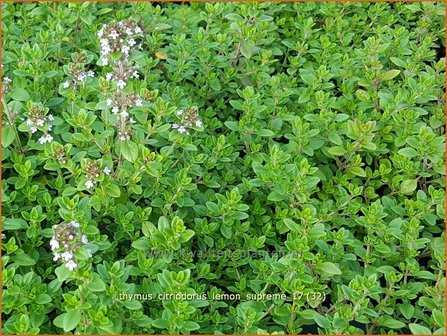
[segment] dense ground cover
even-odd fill
[[[222,3],[160,4],[140,3],[2,3],[2,122],[2,303],[3,333],[110,333],[114,334],[191,333],[270,333],[445,334],[445,5],[441,3]]]

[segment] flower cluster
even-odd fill
[[[123,21],[110,23],[103,26],[97,34],[100,39],[101,49],[101,61],[103,65],[113,65],[112,70],[105,75],[106,80],[116,83],[117,90],[107,100],[107,104],[117,116],[116,126],[118,130],[117,135],[119,140],[124,141],[131,139],[132,130],[131,125],[135,123],[135,120],[129,116],[129,109],[133,107],[139,107],[143,106],[143,101],[138,95],[121,92],[126,86],[128,80],[133,78],[138,79],[139,75],[135,65],[128,58],[130,52],[136,49],[137,43],[135,39],[141,36],[143,31],[133,20],[125,20]],[[141,48],[141,43],[138,47]]]
[[[101,51],[101,61],[103,65],[108,65],[109,63],[116,62],[121,63],[127,60],[130,52],[138,48],[141,49],[141,44],[137,44],[136,40],[143,32],[141,28],[132,20],[124,20],[119,22],[113,22],[106,24],[99,30],[97,34],[100,39]],[[119,55],[121,52],[121,56],[117,58],[112,55]]]
[[[65,149],[63,146],[59,145],[58,147],[53,150],[53,154],[57,159],[59,163],[64,164],[67,162],[66,153],[65,154]]]
[[[91,161],[86,164],[85,171],[87,179],[86,183],[85,181],[85,186],[87,189],[91,189],[94,185],[96,181],[95,181],[100,175],[100,170],[99,163],[95,161]]]
[[[33,104],[27,113],[27,118],[26,123],[30,128],[31,133],[36,133],[38,129],[45,133],[39,138],[39,143],[42,144],[49,142],[50,143],[54,138],[48,133],[52,130],[52,126],[50,122],[54,120],[54,116],[52,114],[46,115],[46,109],[42,105],[38,104]]]
[[[179,109],[176,113],[176,114],[179,118],[181,120],[177,123],[172,124],[172,128],[176,129],[181,133],[188,134],[189,136],[190,132],[190,128],[195,127],[202,127],[202,122],[198,114],[198,108],[196,107],[192,107],[184,109]]]
[[[90,77],[94,77],[95,74],[93,70],[85,70],[85,63],[88,63],[85,53],[75,53],[72,55],[73,63],[68,64],[67,69],[67,73],[71,78],[65,81],[62,85],[64,89],[71,87],[76,90],[78,86],[84,84],[85,80]]]
[[[87,237],[79,232],[80,223],[73,221],[69,223],[63,223],[53,226],[53,230],[54,234],[50,241],[50,245],[54,256],[53,260],[56,261],[60,258],[67,268],[72,271],[78,266],[75,259],[74,254],[80,248],[88,243]],[[92,255],[90,249],[86,249],[90,256]]]
[[[139,74],[135,67],[130,64],[126,62],[127,63],[119,63],[119,65],[121,65],[116,67],[113,72],[110,72],[106,74],[106,80],[109,81],[114,81],[119,89],[123,89],[125,88],[127,84],[126,82],[129,78],[133,78],[137,79],[139,78]]]
[[[134,94],[129,94],[118,91],[113,93],[111,98],[107,99],[107,106],[112,107],[112,111],[114,114],[118,114],[122,117],[129,117],[128,109],[135,107],[139,107],[143,106],[143,101],[138,95]]]
[[[8,77],[4,77],[3,81],[2,82],[2,96],[6,95],[11,90],[11,86],[12,80]]]
[[[130,140],[132,132],[131,125],[135,123],[135,121],[129,114],[128,110],[133,107],[139,107],[143,106],[143,101],[138,95],[134,94],[129,94],[119,91],[113,93],[111,98],[107,99],[107,105],[112,108],[112,113],[118,116],[116,126],[118,129],[118,139],[122,141]]]
[[[63,84],[63,88],[66,88],[64,89],[71,87],[74,89],[76,89],[79,84],[84,82],[87,77],[94,77],[94,71],[90,70],[86,72],[84,71],[82,71],[74,75],[72,75],[72,79],[66,80]]]

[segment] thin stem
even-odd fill
[[[123,156],[122,151],[121,149],[120,155],[118,159],[118,162],[117,167],[114,172],[113,174],[113,178],[116,179],[118,175],[119,169],[120,166],[122,161],[123,161]]]
[[[21,153],[24,153],[23,147],[15,124],[13,116],[7,105],[5,100],[3,98],[2,100],[2,104],[8,119],[10,125],[13,129],[17,143],[18,146]]]
[[[83,320],[84,332],[89,323],[88,318],[86,313],[84,309],[82,309]],[[84,293],[83,289],[83,285],[81,285],[79,286],[80,300],[83,305],[86,302]]]
[[[274,309],[275,305],[276,304],[272,304],[268,309],[263,315],[261,319],[262,319],[269,315],[272,310]]]
[[[367,328],[367,334],[371,334],[372,333],[381,314],[385,306],[386,302],[392,293],[393,286],[391,283],[390,285],[383,300],[381,301],[379,305],[380,305],[379,311],[377,312],[377,316]]]

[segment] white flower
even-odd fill
[[[137,122],[132,118],[130,118],[129,121],[129,123],[133,124]]]
[[[179,132],[182,133],[186,133],[187,131],[185,127],[184,126],[180,126],[178,129]]]
[[[195,126],[196,125],[197,127],[201,127],[202,125],[202,121],[200,120],[196,120]]]
[[[107,66],[108,64],[108,59],[104,57],[101,58],[101,64],[102,62],[103,66]]]
[[[97,32],[97,36],[99,37],[102,37],[103,35],[103,28],[102,28]]]
[[[12,81],[9,77],[4,77],[4,82],[9,83],[13,82]]]
[[[47,142],[51,142],[53,139],[53,137],[49,134],[46,135],[46,140]]]
[[[71,225],[75,228],[79,228],[80,226],[80,224],[79,223],[75,221],[71,221],[70,224]]]
[[[134,71],[132,75],[132,78],[134,78],[138,79],[139,77],[139,75],[137,71]]]
[[[114,31],[111,31],[109,35],[112,39],[116,39],[119,35],[116,31],[112,30]]]
[[[112,170],[108,167],[105,167],[103,170],[104,174],[109,175],[110,175],[111,171]]]
[[[86,77],[86,75],[83,71],[83,73],[79,74],[77,78],[78,78],[79,81],[84,81]]]
[[[126,118],[129,114],[126,110],[122,110],[120,113],[121,117]]]
[[[51,114],[48,115],[48,120],[53,121],[54,120],[54,116]]]
[[[37,130],[37,128],[35,127],[31,127],[30,129],[32,133],[35,133]]]
[[[143,105],[143,101],[139,98],[137,100],[136,98],[135,105],[135,106],[140,107]]]
[[[61,256],[63,260],[68,261],[72,259],[73,257],[72,253],[68,251],[64,251],[66,252],[63,252]]]
[[[128,43],[130,47],[134,46],[136,43],[134,39],[129,39]]]
[[[125,89],[123,88],[127,85],[126,84],[123,80],[119,80],[117,84],[117,86],[121,89]]]
[[[47,127],[47,131],[51,131],[53,126],[50,124],[48,124]]]
[[[53,261],[57,261],[60,257],[60,253],[54,252],[54,254]]]
[[[132,35],[133,33],[131,29],[132,28],[126,28],[125,33],[128,35]]]
[[[73,271],[77,266],[77,265],[73,260],[69,260],[65,265],[70,271]]]
[[[63,83],[63,88],[68,88],[70,85],[70,83],[71,82],[67,81]]]
[[[94,71],[90,70],[87,72],[87,76],[90,77],[94,77]]]
[[[142,29],[138,26],[136,27],[135,28],[135,34],[139,34],[142,33]]]
[[[113,74],[111,73],[107,73],[106,76],[106,80],[110,81],[113,77]]]
[[[73,235],[69,235],[68,239],[69,238],[71,240],[75,237]]]
[[[90,180],[89,180],[85,182],[85,187],[88,189],[92,188],[94,185],[94,183]]]
[[[58,241],[54,239],[54,236],[50,241],[50,245],[52,250],[58,249],[60,246]]]
[[[92,258],[92,253],[91,249],[87,248],[87,252],[90,258],[91,256]]]
[[[125,45],[125,46],[122,47],[121,50],[124,54],[128,54],[128,53],[130,49],[130,47]]]
[[[39,126],[43,126],[45,121],[46,120],[40,119],[39,119],[36,121],[36,125]]]
[[[116,114],[119,112],[119,108],[116,106],[115,105],[112,109],[112,111],[115,115]]]
[[[111,106],[113,102],[112,99],[108,98],[110,99],[107,99],[107,106]]]
[[[176,129],[180,127],[179,126],[177,123],[173,123],[175,124],[172,124],[172,128]]]
[[[46,135],[43,135],[43,136],[39,138],[39,143],[42,144],[46,143],[47,142],[47,138]]]
[[[88,237],[87,239],[86,235],[82,235],[81,237],[81,241],[85,244],[89,243],[88,242]]]
[[[176,113],[177,116],[179,116],[183,114],[183,110],[181,109],[179,109]]]
[[[26,124],[29,125],[33,125],[33,121],[31,119],[27,119]]]
[[[102,55],[106,55],[111,52],[111,49],[109,45],[108,44],[106,45],[102,45],[101,50]]]

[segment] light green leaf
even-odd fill
[[[92,291],[97,291],[95,292],[104,291],[106,288],[105,284],[103,280],[97,276],[96,275],[88,285],[88,288]]]
[[[418,179],[408,179],[410,180],[406,180],[401,183],[400,191],[404,194],[410,194],[416,190],[417,184]]]
[[[188,331],[196,330],[200,329],[200,325],[197,323],[192,321],[188,321],[184,323],[183,328],[184,329]]]
[[[274,132],[270,130],[266,129],[262,129],[257,132],[258,135],[264,137],[270,137],[274,135]]]
[[[28,255],[23,253],[24,254],[18,254],[13,256],[13,258],[12,258],[14,262],[21,266],[31,266],[36,264],[36,261]]]
[[[433,319],[438,326],[441,327],[445,327],[446,325],[446,317],[445,310],[441,311],[442,310],[435,309],[434,311],[433,309],[432,315]]]
[[[254,50],[254,46],[249,42],[243,42],[241,45],[240,50],[241,54],[246,58],[248,59],[251,58],[252,55]]]
[[[107,195],[113,197],[113,198],[117,198],[120,197],[121,194],[120,189],[117,185],[113,184],[109,184],[105,186],[105,191]]]
[[[330,148],[329,147],[328,152],[331,154],[337,156],[341,156],[345,154],[346,152],[346,151],[343,147],[339,146],[335,146]]]
[[[128,141],[122,141],[121,146],[121,151],[126,160],[131,161],[129,162],[134,162],[137,160],[138,156],[138,145],[132,141],[130,140],[126,140]]]
[[[328,275],[338,275],[342,274],[342,273],[339,267],[335,264],[331,262],[324,262],[316,265],[316,269]]]
[[[387,316],[388,317],[384,317],[381,323],[381,325],[392,329],[400,329],[404,327],[405,327],[406,324],[402,322]]]
[[[340,136],[336,133],[335,132],[331,132],[330,134],[329,132],[328,138],[331,142],[335,144],[340,146],[341,144],[342,146],[342,140]]]
[[[25,90],[21,88],[17,88],[12,90],[11,89],[10,95],[14,100],[23,101],[27,101],[31,98],[30,97],[29,93]]]
[[[365,177],[366,175],[365,171],[360,167],[351,167],[347,169],[346,172],[349,173],[362,177]]]
[[[41,293],[36,297],[35,302],[39,304],[45,304],[51,302],[52,300],[51,296],[47,294],[43,293]]]
[[[385,80],[389,80],[394,78],[400,74],[400,70],[394,69],[395,70],[390,70],[383,74],[382,79]]]
[[[436,276],[432,273],[428,271],[424,270],[421,270],[415,273],[414,274],[415,277],[419,278],[432,280],[436,280]]]
[[[321,327],[327,329],[331,328],[331,324],[327,317],[323,316],[319,314],[315,314],[314,317],[315,322]]]
[[[430,335],[433,333],[426,327],[418,324],[412,323],[411,324],[410,322],[409,327],[411,331],[414,335]]]
[[[14,130],[12,126],[4,126],[2,129],[2,146],[4,147],[8,147],[15,139],[15,135]]]
[[[299,230],[299,226],[296,222],[292,221],[294,220],[288,219],[287,218],[283,220],[285,224],[290,230],[294,231],[298,231]]]
[[[63,265],[61,265],[55,269],[55,273],[59,281],[62,282],[68,278],[71,274],[71,271]]]
[[[408,303],[406,303],[399,305],[399,309],[402,314],[406,319],[410,319],[413,317],[415,309],[414,306],[407,302]]]
[[[2,230],[18,230],[24,228],[28,228],[28,225],[26,221],[22,219],[11,218],[7,218],[3,221],[2,226]]]
[[[399,150],[398,153],[399,154],[409,158],[412,158],[418,155],[417,151],[415,149],[408,147],[409,148],[404,148]]]
[[[67,332],[72,330],[75,329],[81,320],[82,315],[81,310],[76,309],[78,310],[71,310],[66,313],[63,319],[63,330]]]
[[[405,67],[407,66],[406,64],[404,60],[403,62],[403,60],[396,57],[390,57],[390,60],[396,65],[401,67]]]

